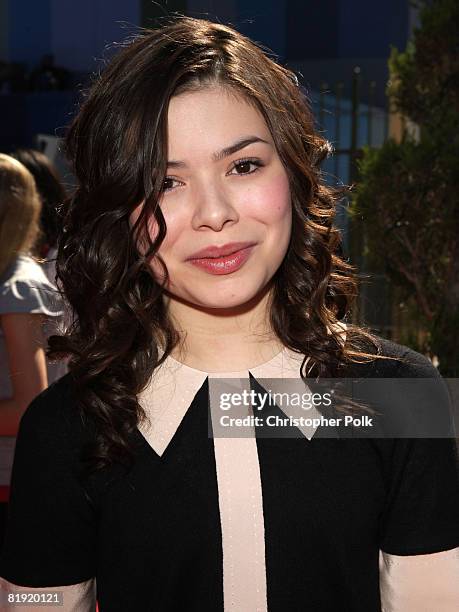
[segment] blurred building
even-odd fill
[[[385,84],[387,80],[387,60],[391,44],[404,49],[415,16],[407,0],[382,0],[370,2],[363,0],[323,0],[319,3],[305,0],[173,0],[154,2],[150,0],[39,0],[0,0],[0,90],[3,99],[7,93],[73,91],[87,82],[88,76],[116,51],[117,43],[134,34],[139,26],[155,27],[162,17],[178,12],[231,24],[240,31],[271,49],[282,61],[301,74],[306,88],[312,92],[326,91],[334,95],[333,86],[342,83],[340,95],[347,100],[352,99],[352,74],[357,65],[360,70],[360,101],[381,108],[385,105]],[[44,96],[29,99],[16,98],[14,104],[0,109],[28,119],[15,123],[15,135],[9,128],[13,122],[1,114],[0,149],[30,145],[30,132],[52,133],[66,124],[73,110],[74,96],[61,94],[48,96],[44,104]],[[366,85],[375,82],[372,90]]]

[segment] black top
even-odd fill
[[[70,375],[65,376],[31,402],[20,423],[13,468],[7,533],[0,561],[0,575],[14,584],[37,587],[75,584],[96,577],[100,612],[136,610],[160,612],[223,611],[222,540],[213,440],[208,437],[208,380],[200,388],[172,440],[160,458],[138,430],[135,434],[136,464],[130,473],[113,466],[82,486],[76,477],[79,450],[89,435],[76,412]],[[263,497],[268,612],[307,610],[325,612],[380,612],[378,556],[380,549],[393,555],[431,554],[459,546],[459,483],[454,439],[321,439],[319,430],[309,442],[298,438],[257,438]],[[379,360],[357,367],[359,376],[388,377],[439,377],[436,369],[421,354],[381,338],[382,354],[403,357],[405,361]]]

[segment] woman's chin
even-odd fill
[[[266,282],[266,278],[262,275],[258,278],[235,278],[230,280],[227,276],[225,282],[209,283],[199,283],[191,279],[185,284],[171,283],[164,293],[169,305],[171,300],[176,302],[178,307],[180,303],[185,306],[191,307],[202,310],[220,310],[223,315],[227,310],[229,314],[236,314],[251,310],[266,298],[272,289],[272,282]]]
[[[239,309],[243,309],[245,305],[249,304],[253,302],[253,294],[247,294],[240,292],[234,294],[225,296],[219,295],[214,295],[199,299],[197,306],[206,309],[211,309],[223,311],[233,311]]]
[[[222,311],[233,312],[231,313],[238,314],[234,311],[241,310],[239,311],[250,310],[258,300],[257,295],[261,299],[264,291],[246,291],[242,291],[240,287],[231,291],[217,291],[219,290],[210,291],[207,289],[201,293],[185,294],[180,295],[169,293],[170,299],[174,300],[190,307],[205,311],[210,310],[214,311],[219,310],[222,314],[226,314]],[[215,312],[212,314],[219,314]]]

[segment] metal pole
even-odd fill
[[[352,86],[352,98],[350,154],[349,180],[352,185],[356,182],[358,175],[357,160],[358,150],[359,105],[360,83],[360,67],[356,66],[353,71]],[[351,262],[357,269],[358,273],[362,272],[363,260],[362,256],[363,244],[363,228],[361,219],[353,218],[349,226],[349,236],[350,256]],[[359,297],[355,303],[352,316],[352,322],[356,324],[362,319],[363,311],[363,304],[362,295],[363,287],[360,285]]]
[[[325,93],[328,88],[328,84],[326,82],[322,82],[320,86],[319,116],[320,120],[320,130],[323,132],[325,129]]]
[[[352,104],[351,127],[351,144],[350,148],[351,150],[350,163],[351,161],[350,170],[350,181],[351,183],[355,181],[357,176],[357,168],[356,163],[357,159],[358,137],[359,106],[360,72],[360,67],[356,66],[353,71],[352,88]]]
[[[340,82],[336,85],[335,108],[335,150],[341,147],[341,104],[344,87],[344,83]],[[339,177],[339,158],[337,153],[335,151],[334,160],[334,165],[335,183]]]

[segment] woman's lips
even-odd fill
[[[229,255],[213,258],[208,257],[204,258],[190,259],[189,262],[193,265],[211,274],[220,275],[229,274],[236,271],[242,267],[246,262],[248,260],[255,245],[252,245],[239,250]]]

